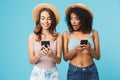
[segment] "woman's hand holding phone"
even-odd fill
[[[87,40],[87,44],[81,44],[81,45],[83,49],[83,53],[88,53],[88,55],[90,51],[91,53],[91,46],[89,42]],[[85,41],[85,43],[86,43],[86,42]],[[91,55],[91,54],[90,53],[90,55]]]
[[[83,47],[82,49],[81,45],[79,45],[75,47],[73,51],[75,51],[76,54],[78,54],[83,51]]]
[[[48,44],[46,48],[44,45],[43,45],[41,49],[41,54],[44,56],[49,56],[49,57],[53,56],[53,51],[49,45]]]
[[[53,57],[54,53],[53,55],[53,51],[49,45],[48,47],[48,55],[49,57]]]
[[[41,46],[41,48],[40,52],[41,56],[46,56],[47,52],[47,50],[45,46],[43,46],[45,45]]]

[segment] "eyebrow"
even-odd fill
[[[52,18],[50,16],[46,18]],[[43,17],[45,18],[45,16],[40,16]]]

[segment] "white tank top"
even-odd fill
[[[36,66],[47,70],[52,68],[56,66],[56,63],[54,63],[52,58],[47,56],[42,56],[44,57],[41,57],[39,62],[34,65]],[[33,32],[34,42],[34,48],[35,54],[39,53],[39,52],[41,49],[41,41],[36,41],[35,38],[35,34]],[[51,49],[53,50],[54,54],[56,54],[57,49],[56,40],[50,44]]]

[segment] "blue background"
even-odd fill
[[[29,80],[30,75],[33,67],[34,66],[29,63],[28,54],[28,38],[29,34],[33,32],[34,27],[34,23],[31,16],[33,8],[37,5],[37,4],[46,2],[51,4],[55,6],[60,12],[61,16],[61,20],[58,26],[57,27],[57,31],[61,33],[62,35],[63,31],[66,31],[67,29],[65,21],[65,16],[64,11],[67,6],[71,4],[78,3],[83,3],[87,5],[93,12],[94,13],[94,17],[93,28],[97,30],[99,33],[100,40],[101,54],[101,58],[99,61],[95,60],[95,62],[97,66],[99,72],[100,80],[120,80],[120,69],[119,71],[120,65],[120,38],[119,34],[120,28],[120,0],[0,0],[0,80]],[[65,62],[62,58],[62,62],[58,65],[59,72],[61,77],[61,80],[66,80],[67,70],[68,66],[68,62]]]

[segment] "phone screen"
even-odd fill
[[[81,40],[80,44],[84,44],[87,45],[88,41],[89,40]]]
[[[47,45],[50,45],[50,41],[41,41],[41,46],[45,45],[43,46],[47,47]]]

